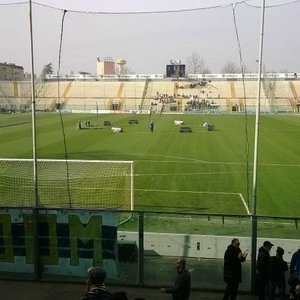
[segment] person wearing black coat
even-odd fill
[[[265,297],[268,284],[269,267],[270,251],[273,246],[273,244],[269,241],[265,241],[258,251],[257,262],[256,266],[257,268],[259,283],[259,300],[264,300],[267,298]]]
[[[290,299],[296,299],[300,298],[300,293],[299,291],[298,298],[296,298],[295,291],[297,285],[298,285],[298,289],[300,292],[299,286],[300,280],[300,248],[295,252],[293,253],[290,264],[290,276],[288,282],[291,287],[290,290]]]
[[[241,263],[245,261],[247,256],[247,252],[242,252],[240,248],[240,243],[238,239],[234,238],[231,243],[227,248],[224,255],[224,280],[227,284],[224,295],[223,300],[234,300],[236,299],[238,287],[240,282],[242,282],[242,272]]]
[[[300,273],[300,248],[295,252],[293,253],[290,264],[290,273],[291,275],[295,273]]]
[[[160,289],[162,293],[168,293],[172,294],[172,296],[173,300],[188,300],[190,295],[191,277],[190,273],[186,268],[186,262],[184,258],[182,258],[177,260],[177,274],[175,279],[174,286],[169,288],[162,288]]]
[[[286,299],[286,287],[285,272],[288,271],[288,267],[287,262],[283,260],[284,249],[280,247],[277,247],[276,254],[276,256],[274,256],[270,257],[269,264],[269,274],[268,295],[268,300],[274,300],[275,298],[275,292],[276,288],[278,288],[278,292],[279,300],[283,300]]]

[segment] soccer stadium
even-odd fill
[[[35,51],[31,57],[43,70],[28,74],[30,63],[5,62],[0,50],[0,250],[0,274],[3,279],[77,282],[83,280],[89,267],[101,265],[108,271],[108,282],[115,285],[156,287],[171,284],[175,258],[186,257],[193,277],[192,289],[223,291],[223,257],[227,246],[234,237],[238,237],[249,258],[243,265],[243,281],[238,289],[247,293],[254,292],[257,250],[266,239],[285,249],[285,261],[290,262],[292,254],[299,248],[300,187],[298,183],[300,160],[300,66],[296,64],[298,51],[296,26],[288,29],[288,34],[282,34],[278,27],[287,28],[299,6],[299,0],[265,7],[265,23],[260,24],[261,5],[252,5],[251,0],[222,6],[211,6],[194,9],[113,13],[74,11],[32,2],[34,26],[41,26],[34,37]],[[103,39],[108,42],[113,37],[124,49],[117,59],[93,57],[92,72],[66,70],[78,59],[80,42],[94,45],[96,36],[87,37],[87,32],[78,25],[103,29]],[[28,2],[2,5],[0,15],[9,15],[27,22]],[[207,53],[207,62],[188,46],[195,40],[188,40],[190,30],[194,37],[199,31],[203,53]],[[158,47],[151,48],[151,43],[163,43],[163,37],[169,45],[167,59],[161,59]],[[138,68],[148,60],[153,66],[152,55],[161,67],[156,73]],[[124,28],[124,33],[114,36],[117,26],[105,32],[109,18]],[[138,53],[139,42],[144,36],[151,58]],[[43,44],[52,49],[53,64],[43,60]],[[221,13],[227,22],[223,28],[211,21]],[[47,25],[42,14],[51,16],[53,26],[45,38]],[[126,34],[134,37],[132,43],[126,44]],[[29,40],[20,40],[20,47],[31,44]],[[160,35],[156,25],[166,22]],[[18,37],[18,30],[14,24],[10,30]],[[177,51],[188,58],[176,59]],[[146,27],[144,33],[137,29],[144,23]],[[135,66],[138,71],[132,71],[126,64]],[[217,69],[214,64],[222,66],[222,55],[224,68]],[[277,13],[282,16],[275,26]],[[179,44],[173,44],[175,36]]]

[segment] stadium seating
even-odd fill
[[[144,80],[122,81],[64,81],[60,82],[58,91],[58,83],[54,81],[36,81],[36,111],[53,111],[58,102],[62,104],[62,109],[67,111],[126,110],[151,110],[156,113],[167,112],[193,112],[212,113],[221,112],[236,113],[245,111],[245,105],[248,112],[255,112],[257,97],[257,80],[240,81],[220,80],[209,82],[205,85],[197,84],[191,86],[187,81],[148,81]],[[272,80],[267,78],[262,82],[261,101],[261,112],[297,112],[296,102],[300,94],[300,81],[294,80]],[[31,104],[31,87],[29,81],[18,82],[0,81],[0,108],[9,110],[13,108],[20,111],[30,108]]]

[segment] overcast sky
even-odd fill
[[[261,0],[236,1],[236,5],[229,5],[235,1],[223,0],[120,0],[105,1],[89,0],[38,0],[33,3],[34,71],[39,75],[44,65],[53,62],[54,72],[58,70],[60,38],[63,23],[63,33],[61,56],[61,74],[68,74],[72,72],[86,71],[95,74],[97,57],[103,58],[109,57],[126,59],[128,67],[136,73],[165,73],[165,67],[171,59],[179,59],[186,64],[192,53],[198,53],[212,73],[220,73],[223,66],[230,61],[239,66],[241,57],[248,71],[257,72],[261,21]],[[268,71],[281,71],[300,72],[299,50],[300,46],[300,1],[285,0],[266,0],[265,32],[264,37],[264,63]],[[8,0],[0,0],[0,32],[1,36],[0,61],[24,66],[26,72],[30,72],[30,45],[28,1],[20,2]],[[64,20],[62,23],[63,10],[67,10]],[[134,12],[149,12],[138,14],[124,14]]]

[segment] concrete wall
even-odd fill
[[[230,243],[233,237],[225,236],[195,235],[176,234],[164,233],[158,233],[146,232],[144,236],[144,248],[146,253],[163,256],[173,256],[178,257],[182,256],[200,258],[218,258],[223,259],[225,250]],[[285,251],[284,259],[288,262],[290,262],[292,254],[300,247],[300,240],[282,239],[277,239],[259,238],[257,244],[259,248],[265,240],[270,240],[274,245],[271,251],[271,255],[275,255],[277,246],[282,247]],[[118,240],[124,243],[130,243],[135,242],[138,246],[138,233],[134,232],[126,232],[118,232]],[[247,251],[251,256],[251,238],[245,237],[238,238],[240,239],[242,251]]]

